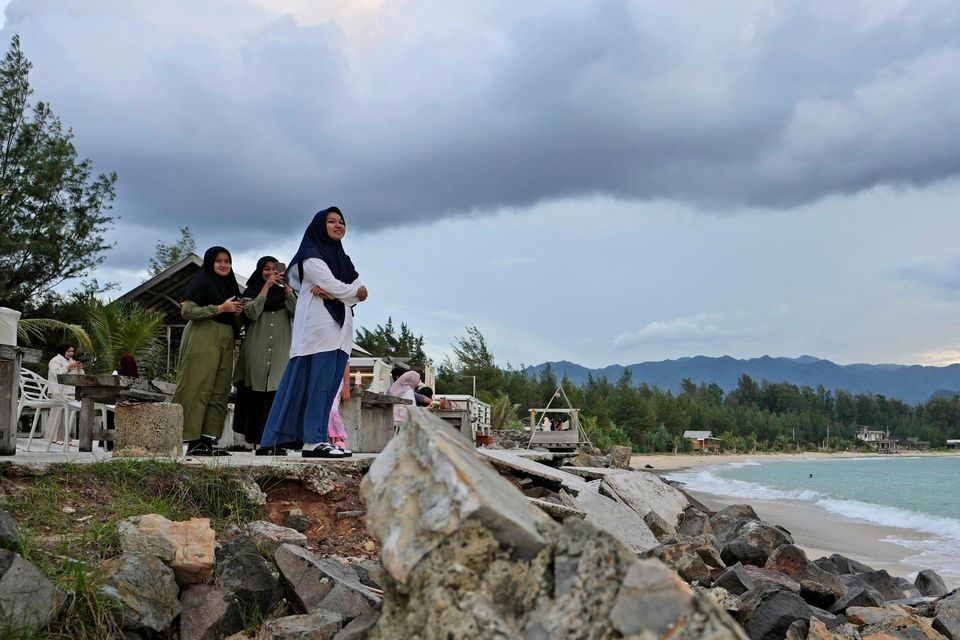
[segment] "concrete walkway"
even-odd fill
[[[41,466],[70,463],[75,464],[88,464],[114,459],[112,452],[108,452],[95,445],[92,452],[79,452],[77,440],[72,441],[68,451],[64,452],[62,445],[54,445],[47,451],[48,441],[34,438],[27,452],[27,438],[18,436],[16,456],[0,456],[0,464],[9,463],[20,465]],[[255,456],[252,451],[230,452],[231,456],[207,457],[149,458],[117,458],[133,460],[151,459],[174,460],[183,464],[236,467],[267,466],[282,464],[310,464],[336,462],[360,462],[375,458],[377,454],[365,453],[354,453],[352,457],[339,459],[309,458],[302,458],[299,452],[292,452],[287,456]]]

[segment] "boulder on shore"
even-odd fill
[[[130,553],[105,561],[102,573],[104,582],[100,589],[101,594],[117,603],[123,629],[135,631],[140,630],[157,633],[166,630],[181,611],[181,604],[178,598],[179,591],[173,570],[154,556],[136,553]]]
[[[184,585],[204,583],[213,573],[215,560],[215,531],[211,528],[209,518],[197,518],[175,522],[157,514],[148,514],[129,518],[119,522],[117,527],[120,545],[124,553],[140,553],[154,556],[173,568],[178,584]]]

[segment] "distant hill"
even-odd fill
[[[583,384],[591,373],[595,378],[604,376],[613,383],[626,368],[631,368],[634,384],[645,382],[649,385],[678,392],[683,378],[689,378],[695,383],[716,383],[727,392],[735,389],[739,376],[745,373],[756,381],[783,382],[812,387],[822,384],[828,390],[845,389],[853,393],[871,393],[899,399],[912,404],[924,403],[934,394],[951,397],[960,391],[960,364],[941,367],[913,365],[881,364],[863,364],[839,365],[827,360],[809,356],[790,358],[765,356],[757,358],[742,360],[727,356],[719,357],[696,356],[657,362],[647,362],[628,365],[613,365],[598,369],[590,369],[569,361],[549,362],[558,379],[565,375],[575,384]],[[537,375],[547,363],[526,368],[528,374]]]

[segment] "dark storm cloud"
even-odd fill
[[[78,146],[102,168],[120,172],[117,212],[132,224],[162,230],[189,223],[196,231],[221,226],[228,232],[270,226],[292,232],[321,207],[340,203],[354,228],[376,228],[598,193],[625,199],[675,199],[711,209],[796,206],[831,194],[856,192],[879,185],[921,186],[955,177],[960,169],[960,5],[948,1],[889,5],[799,1],[791,3],[502,2],[469,9],[441,3],[392,3],[382,6],[378,33],[361,42],[332,21],[312,26],[246,2],[173,1],[154,6],[97,0],[82,3],[15,0],[7,10],[6,37],[17,31],[34,66],[34,87],[77,132]]]

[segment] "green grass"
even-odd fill
[[[33,563],[68,595],[57,619],[42,633],[31,636],[16,634],[9,638],[88,640],[119,637],[115,604],[100,595],[97,568],[102,560],[120,554],[116,524],[126,517],[155,513],[174,521],[207,516],[216,531],[232,523],[241,524],[261,517],[261,508],[250,501],[235,478],[237,471],[223,467],[192,467],[173,462],[146,460],[116,459],[88,465],[69,464],[47,467],[42,474],[30,479],[7,479],[23,489],[0,500],[0,507],[12,515],[21,530],[20,540],[11,548]]]

